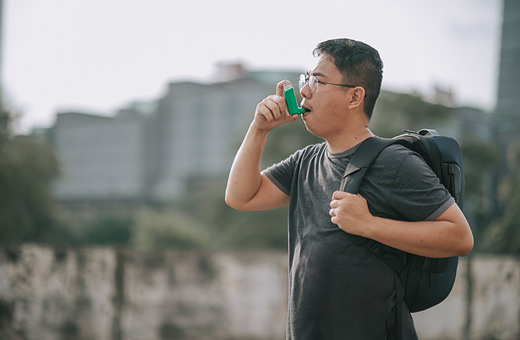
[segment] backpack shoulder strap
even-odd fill
[[[402,144],[406,145],[406,141],[397,138],[391,139],[375,137],[371,137],[362,142],[362,143],[355,152],[351,160],[346,169],[341,181],[340,190],[354,194],[357,194],[366,172],[384,148],[393,144]],[[360,246],[364,246],[368,248],[393,269],[398,272],[403,268],[405,262],[404,253],[400,251],[388,251],[389,247],[383,245],[376,241],[359,236],[349,234],[354,243]]]
[[[400,141],[397,139],[391,139],[375,137],[370,137],[361,143],[361,144],[355,152],[351,160],[346,169],[341,181],[340,190],[348,192],[353,194],[357,194],[360,185],[367,170],[385,147]]]

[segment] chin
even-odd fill
[[[317,137],[322,138],[323,138],[319,132],[314,128],[313,129],[312,124],[308,124],[308,123],[304,118],[304,124],[308,132],[312,134]]]

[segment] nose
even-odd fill
[[[310,90],[309,89],[309,84],[307,81],[301,89],[300,88],[300,93],[302,97],[302,98],[306,98],[306,99],[310,98],[311,94]]]

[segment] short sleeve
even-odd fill
[[[267,169],[262,172],[283,192],[288,195],[290,195],[292,180],[294,175],[294,171],[301,158],[302,153],[301,149],[284,160],[267,168]]]
[[[439,216],[450,206],[455,202],[448,190],[441,184],[439,179],[418,153],[411,152],[403,158],[398,166],[391,188],[389,199],[389,203],[401,214],[411,221],[434,220]]]

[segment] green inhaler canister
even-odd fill
[[[301,108],[298,107],[295,95],[293,86],[290,84],[284,84],[284,96],[289,114],[293,115],[296,114],[301,114],[305,113],[305,109]]]

